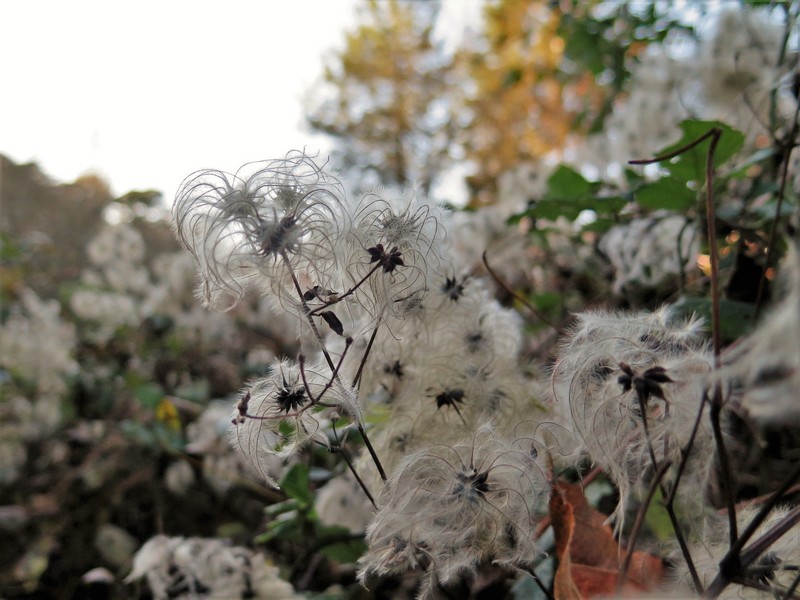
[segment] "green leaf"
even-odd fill
[[[155,433],[151,429],[140,423],[130,420],[126,420],[121,423],[121,428],[124,434],[135,441],[137,443],[146,446],[155,446],[157,441]]]
[[[614,220],[606,218],[599,218],[594,221],[583,226],[581,231],[586,232],[604,233],[613,227],[616,223]]]
[[[279,502],[270,505],[264,508],[264,511],[267,516],[273,517],[293,510],[297,510],[298,506],[297,500],[292,499]]]
[[[642,207],[652,209],[665,209],[679,211],[689,208],[697,201],[696,192],[688,188],[685,182],[679,181],[669,177],[664,177],[639,189],[635,194],[637,203]]]
[[[563,199],[559,200],[543,200],[537,203],[528,213],[531,216],[544,219],[555,220],[562,216],[574,221],[583,209],[577,204],[569,199]]]
[[[721,122],[717,121],[685,120],[679,124],[684,136],[677,142],[656,152],[656,156],[669,154],[707,134],[711,129],[716,127],[721,129],[722,133],[715,150],[713,165],[717,168],[736,154],[742,147],[744,143],[744,135],[740,132]],[[662,165],[669,171],[674,178],[683,181],[705,181],[705,167],[711,139],[710,138],[666,162]]]
[[[544,292],[533,295],[532,300],[537,309],[544,311],[548,311],[560,306],[563,302],[563,298],[561,294],[553,292]]]
[[[352,535],[348,528],[340,526],[323,526],[321,525],[317,527],[317,537],[321,545],[320,552],[326,557],[339,563],[346,564],[356,563],[361,556],[366,552],[367,548],[366,544],[363,538],[358,537],[352,540]],[[326,543],[328,539],[330,542]]]
[[[177,387],[173,394],[183,399],[197,404],[203,406],[209,401],[210,395],[210,385],[208,381],[204,379],[197,381],[193,381],[184,385]]]
[[[229,538],[237,537],[248,532],[244,524],[240,522],[235,521],[233,522],[228,522],[220,524],[217,528],[215,534],[216,537]]]
[[[753,304],[722,298],[720,302],[720,327],[723,340],[726,344],[732,342],[749,332],[753,328],[755,311]],[[680,314],[687,316],[694,314],[703,318],[707,329],[711,330],[711,298],[699,297],[683,297],[674,305]]]
[[[293,518],[282,520],[274,520],[267,524],[267,531],[259,535],[254,538],[255,543],[259,544],[263,544],[277,538],[290,538],[295,537],[294,534],[298,532],[300,525],[298,518]]]
[[[306,465],[298,463],[292,466],[290,469],[279,482],[280,487],[288,497],[296,500],[301,507],[306,507],[311,505],[313,501],[313,497],[309,489],[309,471]]]
[[[296,426],[290,421],[285,419],[280,421],[278,425],[278,431],[282,437],[287,439],[292,437],[296,430]]]
[[[547,191],[545,195],[545,199],[560,199],[579,198],[592,193],[592,184],[576,171],[565,165],[560,165],[549,178],[547,184]]]
[[[606,196],[604,197],[597,197],[589,208],[595,211],[599,215],[603,215],[612,216],[617,214],[628,204],[629,200],[621,196]]]
[[[669,515],[662,501],[661,491],[657,489],[652,501],[648,507],[645,517],[645,522],[658,540],[666,541],[674,538],[674,532]]]
[[[22,256],[22,253],[16,240],[10,235],[4,232],[0,232],[0,260],[9,261],[9,262]]]
[[[388,423],[392,417],[393,414],[390,408],[385,404],[381,404],[374,402],[370,402],[368,405],[369,409],[365,419],[366,423],[372,425],[382,425]]]
[[[143,407],[155,409],[164,396],[163,389],[159,385],[152,383],[147,383],[135,387],[134,391],[134,395]]]

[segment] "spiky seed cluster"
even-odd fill
[[[402,255],[397,246],[388,251],[385,250],[382,244],[379,243],[374,247],[366,249],[371,256],[370,263],[378,263],[384,273],[391,273],[399,266],[404,266]]]
[[[623,392],[627,392],[633,389],[639,397],[646,401],[651,397],[658,398],[665,401],[665,397],[662,385],[668,383],[673,383],[672,379],[668,376],[664,367],[660,366],[651,367],[640,373],[635,371],[628,363],[621,362],[619,366],[623,373],[618,378],[618,382],[622,387]]]
[[[273,476],[267,471],[271,456],[286,457],[312,441],[327,444],[328,440],[321,430],[328,422],[328,412],[334,408],[360,421],[361,413],[355,392],[339,379],[332,382],[323,365],[314,364],[302,366],[291,359],[275,360],[270,366],[270,374],[251,383],[234,409],[232,443],[256,471],[271,485],[276,486]]]
[[[475,570],[479,563],[487,560],[506,565],[528,565],[536,558],[537,551],[532,537],[537,503],[547,492],[547,482],[539,466],[529,452],[517,448],[501,439],[490,426],[478,428],[473,438],[451,446],[435,445],[406,457],[378,498],[379,511],[368,530],[369,551],[360,561],[359,580],[367,583],[371,577],[403,572],[422,566],[428,570],[427,586],[436,581],[446,584],[456,577]],[[425,597],[433,590],[426,586],[420,594]]]
[[[283,159],[247,164],[234,175],[215,170],[200,171],[189,176],[179,189],[173,209],[173,223],[177,239],[195,256],[202,278],[202,298],[209,306],[228,308],[240,300],[248,287],[257,283],[277,291],[287,284],[288,270],[309,273],[316,285],[330,285],[328,278],[335,269],[337,243],[346,233],[349,221],[344,205],[344,192],[339,181],[316,165],[307,155],[294,152]]]

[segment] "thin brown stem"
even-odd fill
[[[334,371],[335,367],[332,359],[325,346],[323,338],[319,331],[306,301],[298,280],[295,274],[288,257],[284,251],[282,255],[298,296],[303,308],[303,311],[309,323],[310,327],[331,370]]]
[[[721,129],[716,127],[711,129],[707,135],[710,135],[711,139],[707,155],[705,175],[706,175],[706,205],[707,239],[709,250],[712,305],[712,340],[715,359],[715,368],[718,368],[719,357],[721,350],[720,294],[718,269],[719,262],[716,238],[716,221],[714,195],[714,154],[722,133]]]
[[[687,444],[681,450],[681,458],[671,488],[666,494],[662,486],[662,495],[666,498],[664,505],[674,531],[683,557],[685,561],[697,593],[703,594],[703,586],[698,574],[674,507],[676,493],[684,472],[693,447],[708,397],[707,392],[704,392]]]
[[[713,128],[695,140],[667,154],[648,159],[639,159],[628,161],[628,164],[637,165],[646,165],[664,161],[676,157],[685,152],[695,147],[707,139],[715,135],[718,137],[722,134],[720,128]]]
[[[316,315],[325,309],[339,302],[353,294],[364,282],[382,266],[381,263],[376,263],[371,269],[363,278],[348,290],[342,294],[337,296],[335,299],[324,301],[323,304],[309,311],[311,315]]]
[[[739,574],[751,564],[781,537],[800,522],[800,505],[791,511],[778,523],[760,537],[742,553],[734,565],[737,570],[733,573],[725,573],[725,559],[721,564],[720,572],[706,591],[706,598],[716,598],[728,585],[741,577]]]
[[[327,405],[321,402],[322,397],[332,386],[334,382],[339,379],[338,374],[348,351],[352,345],[353,339],[349,337],[345,341],[345,348],[341,354],[337,363],[332,373],[330,378],[318,395],[315,398],[306,379],[305,370],[305,355],[301,354],[298,357],[301,376],[306,391],[311,401],[310,406],[316,405],[321,406],[336,406],[334,405]]]
[[[784,599],[787,600],[797,597],[794,594],[800,584],[800,572],[795,578],[791,585],[789,587],[784,595]]]
[[[716,382],[709,414],[719,461],[720,473],[720,481],[725,502],[729,525],[729,542],[732,548],[736,543],[738,536],[733,480],[734,476],[731,468],[721,427],[722,392],[720,384]]]
[[[720,364],[721,342],[721,334],[719,272],[719,261],[716,234],[716,223],[714,193],[714,155],[723,131],[719,128],[714,127],[706,135],[710,136],[710,143],[706,158],[706,203],[707,239],[709,254],[711,287],[712,339],[714,358],[714,368],[718,369]],[[716,383],[713,393],[710,414],[713,434],[720,464],[722,488],[728,510],[729,538],[732,547],[738,538],[733,481],[733,473],[730,466],[721,429],[720,419],[723,400],[720,383]]]
[[[687,565],[694,587],[699,594],[702,594],[704,588],[700,579],[689,548],[684,535],[676,512],[672,503],[664,506],[665,507],[682,554]]]
[[[754,317],[757,321],[762,309],[768,270],[772,266],[777,238],[777,234],[787,183],[791,154],[793,150],[800,123],[798,116],[800,109],[800,103],[798,103],[795,113],[793,126],[786,143],[786,149],[784,153],[781,178],[777,196],[775,211],[767,244],[767,252],[763,269],[760,277],[755,307]]]
[[[371,503],[376,509],[378,508],[372,495],[364,482],[358,473],[349,457],[344,445],[340,442],[336,428],[336,421],[332,420],[332,429],[338,452],[342,455],[349,469]]]
[[[518,568],[530,576],[548,600],[555,600],[555,597],[551,591],[544,584],[536,573],[534,569],[530,567],[526,566],[521,566]]]
[[[742,553],[742,549],[768,516],[772,509],[778,504],[788,491],[800,477],[800,465],[798,465],[781,486],[764,504],[750,522],[736,542],[729,550],[720,563],[720,571],[707,592],[709,597],[715,597],[737,576],[741,574],[742,569],[750,564],[745,561],[751,557]],[[749,560],[754,560],[758,555]]]
[[[777,523],[743,551],[740,562],[743,567],[747,567],[776,542],[776,541],[800,522],[800,506],[797,506],[788,513]]]
[[[491,267],[488,262],[486,250],[482,255],[483,262],[488,272],[498,285],[499,285],[515,299],[525,306],[529,310],[541,321],[555,330],[556,332],[561,333],[561,329],[544,316],[540,311],[527,300],[521,296],[510,287]]]
[[[673,486],[672,490],[669,494],[666,487],[661,481],[663,474],[655,480],[657,481],[662,497],[671,497],[671,501],[664,505],[683,555],[685,559],[694,583],[698,591],[702,590],[702,585],[696,571],[676,513],[674,509],[674,492],[677,485],[677,481]],[[642,415],[642,420],[643,428],[650,456],[654,470],[658,467],[653,447],[649,433],[649,428],[645,409],[644,398],[642,394],[637,393],[637,397]],[[686,457],[688,457],[688,449],[682,459],[683,467],[685,468]]]
[[[707,392],[704,392],[689,438],[686,444],[681,450],[681,459],[678,465],[673,485],[668,496],[664,504],[671,505],[674,501],[677,489],[686,467],[700,424],[706,403],[708,403],[708,397]]]
[[[618,577],[617,586],[617,593],[619,594],[625,581],[635,549],[636,542],[645,519],[646,513],[651,503],[657,489],[659,489],[660,483],[672,463],[668,459],[662,463],[650,484],[644,501],[638,509],[635,521],[630,535],[629,542],[624,560]]]
[[[380,474],[382,481],[386,482],[388,478],[383,467],[381,462],[368,437],[365,428],[360,422],[358,428],[363,440],[374,463]]]
[[[637,397],[638,403],[641,413],[642,423],[645,440],[651,461],[654,469],[657,468],[657,461],[650,435],[645,403],[646,399],[644,394],[637,391]]]
[[[292,279],[294,285],[299,297],[312,330],[320,346],[322,352],[333,374],[333,379],[338,379],[338,374],[337,369],[325,345],[322,337],[310,312],[299,283],[288,259],[284,251],[282,255]],[[370,441],[363,424],[359,422],[358,429],[374,463],[383,481],[387,481],[387,476],[380,460],[375,450]]]
[[[355,377],[353,382],[356,387],[360,389],[361,376],[374,342],[380,325],[380,321],[376,325],[372,333],[367,346],[365,350],[360,363]]]

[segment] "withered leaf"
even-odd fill
[[[328,324],[332,331],[341,336],[343,336],[343,326],[341,322],[338,318],[333,311],[324,311],[319,314],[326,322]]]
[[[549,506],[551,522],[555,533],[556,553],[559,563],[554,582],[555,598],[572,600],[617,594],[621,566],[625,556],[625,550],[614,538],[610,527],[605,524],[606,517],[589,505],[579,484],[556,482],[553,488]],[[624,596],[636,596],[655,587],[663,575],[663,563],[660,558],[643,552],[635,551],[620,593]]]

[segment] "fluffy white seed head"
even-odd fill
[[[658,463],[669,458],[676,465],[680,456],[680,450],[687,442],[703,400],[706,384],[713,362],[704,342],[699,339],[699,321],[676,321],[667,307],[655,313],[620,314],[595,312],[579,314],[572,333],[566,341],[552,370],[551,391],[557,416],[583,445],[590,458],[612,478],[621,490],[620,511],[624,508],[630,489],[641,484],[646,474],[653,471],[651,451]],[[710,433],[702,424],[684,476],[697,478],[696,487],[686,481],[680,486],[684,490],[698,489],[713,453]],[[649,432],[645,432],[640,393]]]
[[[397,260],[386,262],[384,268],[379,268],[357,292],[357,298],[375,319],[387,314],[403,317],[407,310],[407,301],[420,302],[427,291],[431,281],[435,276],[441,260],[441,247],[445,234],[442,209],[418,190],[411,189],[400,195],[389,191],[384,198],[376,193],[366,194],[353,210],[353,228],[348,240],[348,251],[346,261],[347,276],[352,286],[361,280],[381,262],[376,258],[378,248],[382,253],[394,255]]]
[[[189,176],[179,189],[173,209],[173,226],[179,241],[195,256],[202,279],[201,297],[209,306],[228,308],[240,300],[248,287],[256,283],[279,290],[291,282],[291,271],[309,272],[315,284],[329,286],[339,282],[336,276],[336,248],[348,229],[349,221],[344,205],[344,192],[340,182],[303,153],[293,152],[283,159],[247,164],[234,175],[215,170],[200,171]]]
[[[286,458],[313,441],[325,444],[329,443],[323,429],[328,425],[331,406],[359,421],[362,416],[355,391],[340,380],[332,382],[329,372],[324,365],[316,364],[301,365],[291,359],[275,360],[270,366],[270,374],[251,383],[245,391],[233,413],[232,443],[254,469],[271,485],[276,485],[269,468],[272,457]]]
[[[489,425],[479,428],[470,439],[450,445],[434,444],[407,457],[397,468],[378,499],[379,511],[368,531],[369,552],[360,560],[359,580],[366,583],[374,576],[403,572],[423,565],[431,575],[428,584],[435,580],[444,583],[475,568],[483,559],[509,565],[527,565],[539,555],[532,536],[537,514],[548,487],[547,480],[525,441],[521,445],[501,439]]]

